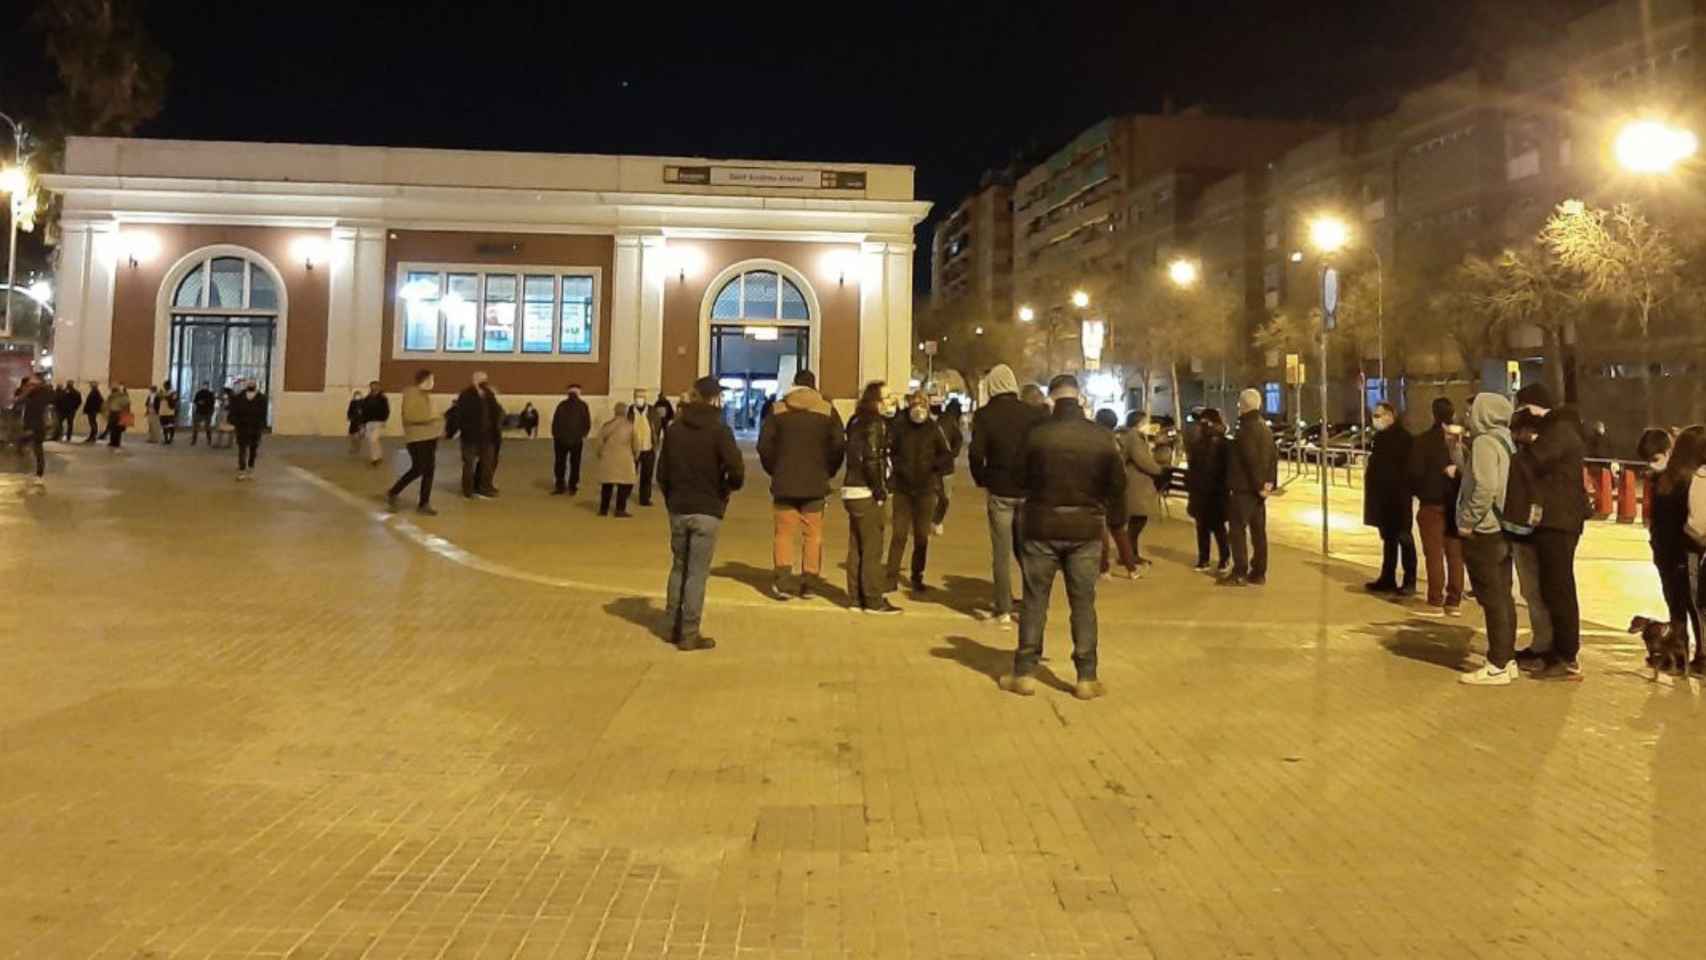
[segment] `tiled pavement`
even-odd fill
[[[774,607],[756,591],[768,562],[764,496],[740,496],[721,544],[708,629],[722,644],[711,654],[679,655],[649,632],[666,553],[658,507],[631,521],[598,520],[581,504],[544,496],[545,445],[509,444],[497,503],[464,504],[443,475],[437,520],[375,518],[379,472],[345,461],[335,443],[274,441],[264,449],[259,482],[233,484],[228,453],[142,447],[118,460],[88,447],[55,452],[49,494],[22,496],[16,474],[0,475],[0,676],[0,956],[27,958],[313,958],[1700,957],[1705,950],[1706,713],[1697,684],[1648,683],[1635,652],[1607,631],[1593,638],[1587,683],[1469,691],[1452,681],[1471,648],[1469,625],[1423,621],[1355,591],[1365,572],[1282,550],[1265,591],[1221,591],[1183,568],[1188,531],[1176,520],[1151,535],[1155,577],[1103,587],[1103,670],[1112,695],[1085,705],[1055,686],[1026,701],[995,690],[1014,636],[965,616],[986,584],[980,496],[962,488],[931,566],[945,590],[892,620],[845,615],[825,600]],[[1058,616],[1049,663],[1071,679]],[[832,506],[830,556],[843,550],[843,516]]]

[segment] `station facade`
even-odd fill
[[[434,370],[440,406],[483,370],[513,412],[529,400],[544,411],[574,382],[597,410],[615,400],[680,394],[700,375],[718,375],[737,418],[802,367],[814,370],[827,397],[849,402],[870,379],[905,385],[911,371],[913,230],[930,208],[913,197],[913,169],[899,166],[72,137],[63,173],[45,179],[64,199],[54,347],[56,378],[137,386],[170,380],[182,389],[254,377],[273,399],[274,431],[290,434],[342,434],[347,400],[374,379],[396,393],[422,368]]]

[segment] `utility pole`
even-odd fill
[[[21,145],[23,137],[23,126],[5,113],[0,113],[0,118],[10,126],[14,143],[13,169],[16,179],[8,196],[9,214],[9,229],[8,256],[4,321],[0,323],[0,339],[9,339],[12,335],[16,256],[17,222],[22,206],[21,195],[28,185],[23,172],[21,156]]]

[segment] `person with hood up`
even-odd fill
[[[1515,443],[1508,428],[1512,414],[1511,402],[1500,394],[1484,392],[1476,396],[1469,411],[1470,450],[1456,504],[1456,525],[1463,542],[1465,565],[1476,600],[1484,609],[1488,639],[1487,661],[1480,668],[1459,676],[1460,683],[1483,686],[1507,685],[1520,675],[1515,660],[1516,618],[1513,590],[1513,555],[1502,518]]]
[[[846,469],[840,495],[849,520],[847,587],[852,607],[868,614],[892,615],[902,612],[886,598],[887,584],[884,556],[885,505],[888,499],[889,477],[890,420],[884,413],[884,383],[875,381],[866,385],[854,414],[846,426]]]
[[[98,418],[104,412],[105,402],[97,383],[92,379],[89,383],[89,390],[83,402],[82,411],[89,425],[89,433],[85,443],[94,445],[100,434]]]
[[[985,376],[984,389],[989,398],[974,414],[968,464],[974,482],[987,492],[986,510],[992,557],[992,598],[990,614],[994,622],[1004,627],[1014,624],[1013,607],[1012,567],[1020,558],[1019,546],[1023,541],[1019,527],[1024,489],[1022,454],[1025,437],[1031,427],[1047,418],[1047,407],[1020,400],[1018,380],[1009,366],[997,363]]]
[[[259,391],[256,381],[252,378],[245,380],[230,402],[228,418],[234,432],[239,463],[236,479],[240,481],[251,481],[261,439],[267,422],[268,397]]]
[[[460,434],[462,469],[461,493],[465,499],[493,499],[499,494],[492,482],[496,467],[497,443],[501,429],[503,410],[488,383],[487,375],[483,370],[472,373],[470,385],[461,391],[447,416],[447,436],[453,437]]]
[[[683,405],[679,422],[671,427],[657,464],[657,479],[669,516],[672,563],[666,586],[665,619],[671,641],[682,651],[710,650],[717,644],[701,632],[705,590],[720,528],[730,495],[744,484],[744,462],[733,435],[721,416],[722,391],[715,377],[706,376],[695,382],[691,401]]]
[[[823,515],[831,480],[842,464],[846,442],[843,426],[833,406],[817,391],[815,374],[803,369],[794,376],[793,388],[772,406],[761,427],[756,449],[762,466],[772,480],[773,522],[773,579],[769,595],[778,600],[808,596],[813,582],[821,576]],[[792,582],[796,546],[799,550],[801,571],[797,584]]]
[[[898,586],[901,564],[909,535],[912,541],[910,584],[913,593],[925,593],[924,574],[927,562],[929,541],[939,485],[953,470],[954,460],[949,441],[936,421],[931,418],[929,397],[921,388],[911,396],[904,418],[896,418],[890,437],[890,458],[893,478],[891,493],[893,527],[887,560],[887,584],[891,590]]]
[[[1455,617],[1461,615],[1464,577],[1463,545],[1450,521],[1464,463],[1464,454],[1454,404],[1448,397],[1437,397],[1432,404],[1433,427],[1416,438],[1409,463],[1410,483],[1418,503],[1416,525],[1420,532],[1427,577],[1427,612]]]
[[[1583,486],[1585,445],[1580,417],[1572,408],[1554,409],[1551,393],[1543,382],[1526,385],[1517,393],[1517,404],[1540,419],[1535,440],[1516,454],[1534,481],[1534,505],[1538,514],[1531,540],[1539,569],[1539,587],[1552,624],[1552,645],[1536,674],[1536,679],[1574,681],[1583,679],[1578,660],[1580,641],[1580,609],[1574,569],[1575,554],[1588,516],[1588,504]]]
[[[110,449],[115,453],[119,451],[122,445],[122,434],[133,424],[132,400],[127,390],[122,383],[113,383],[105,405],[106,413],[106,433]]]
[[[634,390],[634,401],[629,407],[629,417],[633,424],[639,456],[637,466],[638,478],[638,506],[651,506],[659,434],[654,429],[654,423],[644,390]]]
[[[417,511],[422,515],[435,516],[437,512],[430,505],[435,468],[440,419],[433,411],[431,392],[435,383],[432,371],[423,368],[416,372],[413,384],[403,391],[401,403],[401,417],[410,466],[386,492],[387,509],[395,513],[399,495],[412,482],[419,480],[420,488]]]
[[[577,495],[580,479],[584,442],[591,430],[590,410],[580,396],[581,388],[579,384],[570,384],[565,398],[555,408],[551,425],[554,459],[554,482],[553,495]]]
[[[598,467],[601,484],[599,516],[609,516],[613,495],[615,500],[615,517],[620,518],[630,517],[627,507],[629,497],[637,480],[637,462],[641,452],[633,412],[627,404],[618,401],[613,408],[612,416],[600,429],[597,440]]]
[[[1376,579],[1365,584],[1365,589],[1374,593],[1391,593],[1406,598],[1414,594],[1417,577],[1417,554],[1413,532],[1411,472],[1412,436],[1399,421],[1393,405],[1384,401],[1376,404],[1372,422],[1375,435],[1365,472],[1364,497],[1364,525],[1376,528],[1379,532],[1383,549],[1382,567]],[[1398,579],[1401,559],[1402,581]]]
[[[363,400],[361,410],[363,439],[370,466],[376,468],[380,466],[383,460],[383,450],[381,438],[390,414],[390,405],[380,382],[376,380],[370,382],[368,394]]]
[[[1231,573],[1219,582],[1227,586],[1264,585],[1266,581],[1268,550],[1266,527],[1266,501],[1277,487],[1278,454],[1271,430],[1261,413],[1262,394],[1253,387],[1240,393],[1238,431],[1228,450],[1227,480],[1228,492],[1228,514],[1233,563]]]
[[[1194,520],[1197,546],[1197,562],[1194,569],[1200,572],[1210,572],[1210,540],[1217,546],[1218,571],[1225,572],[1230,563],[1227,529],[1227,444],[1225,423],[1218,408],[1206,408],[1199,414],[1197,426],[1189,441],[1187,480],[1187,511]]]
[[[68,381],[58,392],[55,402],[55,406],[58,417],[58,428],[57,439],[64,444],[72,442],[75,431],[75,420],[82,403],[82,396],[75,386],[74,381]]]

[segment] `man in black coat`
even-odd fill
[[[48,434],[50,423],[50,411],[54,408],[55,394],[40,376],[25,376],[16,401],[20,410],[21,418],[19,444],[28,446],[34,457],[34,476],[30,484],[35,490],[45,490],[45,459],[44,442]]]
[[[1465,577],[1463,540],[1456,535],[1454,514],[1465,456],[1461,435],[1454,423],[1455,409],[1450,398],[1438,397],[1432,403],[1433,426],[1417,438],[1412,448],[1409,468],[1411,486],[1418,503],[1416,525],[1420,532],[1423,559],[1427,572],[1427,601],[1430,614],[1436,609],[1448,616],[1459,616]]]
[[[890,491],[893,519],[886,569],[889,589],[898,586],[900,568],[909,535],[913,542],[910,585],[913,593],[924,593],[926,587],[923,580],[940,479],[953,473],[954,456],[951,446],[938,422],[931,417],[929,397],[921,388],[911,397],[905,416],[897,418],[890,427],[889,454],[892,471]]]
[[[551,426],[554,455],[554,481],[553,495],[560,495],[566,492],[572,497],[578,493],[584,442],[591,429],[590,409],[581,398],[580,384],[570,384],[566,398],[555,407]]]
[[[1268,547],[1266,531],[1266,500],[1277,487],[1278,452],[1270,428],[1261,413],[1262,395],[1252,387],[1240,393],[1238,430],[1228,449],[1227,474],[1229,534],[1231,542],[1233,565],[1230,574],[1220,582],[1225,586],[1265,585],[1268,563]]]
[[[1020,558],[1019,514],[1023,505],[1023,477],[1021,455],[1027,430],[1048,416],[1047,408],[1023,402],[1019,397],[1017,379],[1008,365],[998,364],[990,369],[983,382],[990,399],[974,413],[968,463],[974,482],[987,492],[987,514],[992,552],[992,593],[991,617],[1003,626],[1013,623],[1011,570],[1013,561]]]
[[[89,425],[89,433],[85,443],[92,444],[96,442],[100,433],[98,419],[103,410],[104,399],[96,382],[91,379],[88,392],[85,396],[82,409]]]
[[[1028,697],[1035,691],[1034,674],[1041,659],[1049,602],[1056,573],[1063,574],[1070,604],[1073,659],[1077,676],[1074,696],[1088,701],[1106,693],[1098,675],[1098,630],[1095,603],[1105,529],[1125,523],[1125,472],[1117,446],[1106,429],[1085,418],[1076,377],[1061,375],[1051,381],[1052,416],[1028,430],[1021,460],[1024,496],[1022,561],[1024,600],[1013,673],[1000,678],[1001,689]]]
[[[1574,556],[1589,512],[1582,471],[1586,447],[1581,419],[1574,409],[1554,409],[1552,394],[1543,382],[1525,386],[1517,393],[1517,404],[1541,419],[1536,440],[1520,449],[1513,459],[1512,474],[1524,469],[1533,480],[1533,501],[1539,513],[1531,539],[1538,563],[1540,593],[1552,623],[1552,643],[1536,676],[1540,679],[1579,681],[1580,614],[1577,587],[1574,574]]]
[[[216,397],[208,382],[204,382],[193,396],[192,403],[192,431],[191,446],[196,445],[198,434],[205,432],[210,447],[213,442],[212,426],[216,407]]]
[[[666,587],[666,619],[672,642],[684,652],[714,648],[715,642],[701,634],[704,594],[719,531],[730,494],[744,484],[744,464],[733,435],[721,416],[721,388],[714,376],[698,379],[689,403],[685,403],[662,448],[657,466],[657,478],[669,515],[672,564]]]
[[[465,499],[494,499],[498,493],[492,483],[503,411],[488,383],[485,371],[477,371],[471,376],[471,385],[459,393],[452,406],[449,418],[453,432],[460,432],[462,464],[462,494]]]
[[[57,438],[60,442],[71,443],[75,429],[75,420],[82,403],[82,394],[75,388],[74,381],[69,381],[59,390],[55,402],[55,409],[59,420]]]
[[[793,388],[777,402],[761,428],[756,448],[762,465],[772,479],[774,580],[769,591],[773,599],[789,600],[795,545],[799,540],[802,573],[796,590],[802,598],[809,592],[811,581],[821,576],[823,515],[831,479],[841,466],[845,448],[844,428],[837,412],[816,389],[815,375],[803,369],[796,374]]]
[[[1187,510],[1195,522],[1197,549],[1196,571],[1210,571],[1210,540],[1217,546],[1219,570],[1224,572],[1231,562],[1227,531],[1227,441],[1224,421],[1219,409],[1207,408],[1202,411],[1188,441]]]
[[[1375,406],[1372,422],[1375,434],[1365,472],[1364,524],[1379,529],[1383,550],[1383,562],[1379,576],[1364,586],[1369,592],[1396,593],[1403,598],[1414,595],[1417,576],[1417,555],[1413,532],[1411,466],[1413,438],[1398,420],[1395,407],[1386,401]],[[1402,582],[1397,579],[1400,558],[1402,562]]]
[[[243,382],[240,389],[231,399],[228,409],[228,420],[233,429],[239,461],[239,468],[236,479],[240,481],[251,480],[261,438],[267,422],[268,397],[259,391],[256,381],[250,379]]]

